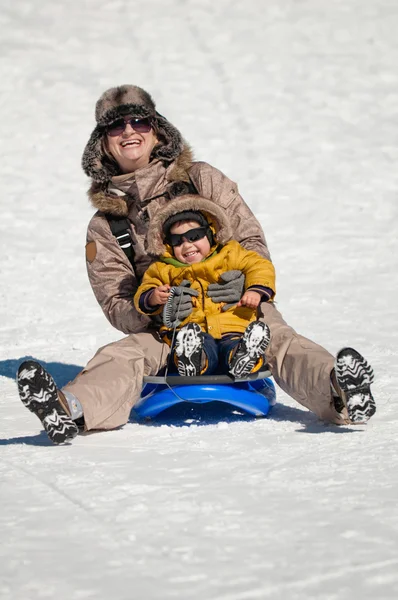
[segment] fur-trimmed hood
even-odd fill
[[[214,202],[197,195],[189,194],[176,198],[164,206],[152,219],[149,227],[147,239],[148,243],[147,249],[150,255],[160,256],[166,253],[167,249],[164,242],[163,225],[169,217],[183,211],[200,211],[209,223],[214,232],[214,237],[216,242],[223,245],[232,239],[232,231],[228,222],[227,216],[224,210]]]
[[[188,147],[177,128],[156,111],[156,107],[151,95],[141,88],[131,85],[124,85],[108,89],[97,101],[95,111],[96,125],[83,152],[82,165],[84,172],[96,182],[103,184],[110,181],[112,177],[121,174],[116,164],[109,160],[104,152],[102,141],[106,126],[118,118],[127,114],[139,118],[151,117],[155,123],[157,133],[161,141],[152,151],[151,160],[158,158],[165,164],[172,162]]]
[[[167,194],[168,199],[193,192],[192,185],[188,173],[193,163],[193,156],[189,147],[185,147],[173,162],[165,168],[160,161],[156,161],[130,175],[117,177],[105,184],[93,181],[88,191],[88,196],[93,207],[103,213],[126,217],[129,213],[129,203],[136,194],[141,198],[146,199]]]

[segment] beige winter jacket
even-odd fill
[[[113,326],[126,334],[141,331],[146,328],[150,322],[149,318],[137,312],[133,303],[134,296],[145,270],[155,259],[148,254],[146,239],[149,222],[159,209],[170,200],[168,189],[177,182],[192,182],[199,194],[204,197],[212,200],[225,209],[234,237],[244,248],[255,251],[269,260],[270,256],[260,224],[239,194],[237,185],[218,170],[205,162],[193,162],[190,150],[186,146],[182,153],[172,162],[166,166],[159,160],[154,160],[147,166],[129,175],[115,176],[106,187],[94,182],[89,192],[89,196],[93,205],[98,211],[91,220],[88,227],[86,252],[88,276],[95,295],[105,315]],[[104,213],[120,216],[129,216],[135,256],[135,273],[112,233]]]

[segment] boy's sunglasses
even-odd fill
[[[106,128],[106,132],[108,136],[115,137],[121,135],[124,131],[128,123],[132,128],[132,129],[138,133],[147,133],[151,130],[152,124],[150,118],[144,118],[140,119],[136,118],[132,118],[126,119],[121,118],[109,124]]]
[[[195,242],[202,239],[207,235],[208,227],[199,227],[190,230],[181,234],[170,234],[167,236],[167,240],[173,248],[182,245],[184,241],[191,242],[189,243]]]

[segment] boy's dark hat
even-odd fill
[[[163,232],[166,238],[169,236],[170,230],[172,226],[176,223],[180,221],[194,221],[198,223],[202,227],[207,227],[209,224],[206,218],[201,212],[197,211],[190,210],[186,210],[177,213],[167,218],[163,225]]]

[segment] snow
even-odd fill
[[[398,8],[396,0],[246,0],[148,0],[144,3],[121,0],[3,1],[1,15],[1,168],[0,439],[0,600],[85,599],[218,600],[398,598],[398,530],[397,365],[398,147]],[[94,103],[105,88],[124,83],[135,83],[151,91],[160,112],[173,121],[193,147],[197,158],[208,161],[238,182],[241,192],[262,223],[277,271],[279,307],[291,326],[334,352],[348,343],[363,353],[374,366],[377,413],[367,426],[339,428],[323,424],[278,389],[278,403],[269,418],[256,421],[224,408],[178,421],[172,414],[149,426],[132,421],[120,430],[77,437],[71,446],[55,447],[46,439],[39,422],[19,401],[13,375],[22,358],[30,355],[46,364],[60,386],[72,378],[100,346],[123,337],[106,322],[88,284],[84,260],[85,228],[93,211],[86,198],[87,180],[80,167],[80,156],[94,124]]]

